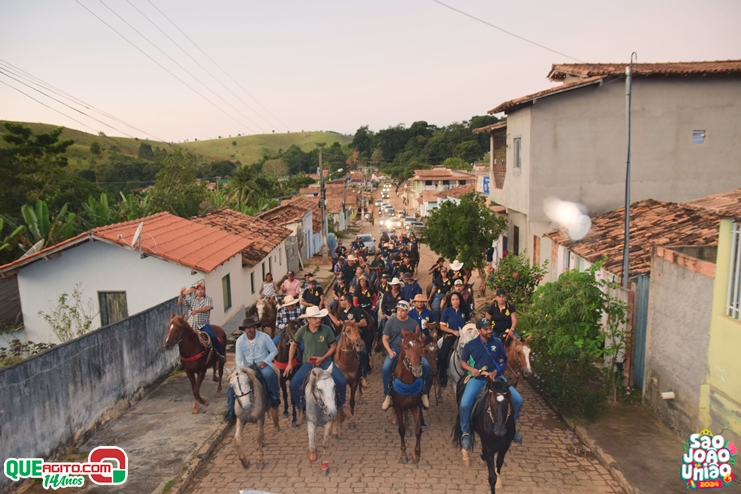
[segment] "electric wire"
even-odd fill
[[[431,0],[434,2],[456,12],[486,25],[515,38],[551,52],[565,57],[578,62],[584,63],[584,61],[558,51],[536,42],[511,32],[465,12],[444,3],[439,0]]]
[[[287,130],[290,128],[284,123],[268,109],[238,82],[224,69],[212,58],[194,41],[181,29],[161,10],[150,0],[147,1],[182,34],[217,67],[231,80],[271,116]]]
[[[177,42],[171,37],[161,28],[134,4],[129,0],[126,1],[148,21],[174,44],[187,56],[194,62],[204,71],[236,98],[243,104],[268,124],[268,125],[273,126],[274,124],[253,108],[235,93],[217,77],[205,67]]]
[[[86,10],[97,19],[111,29],[128,43],[173,77],[184,85],[193,92],[233,120],[239,124],[248,128],[251,132],[256,133],[254,130],[245,125],[194,88],[148,54],[114,28],[108,23],[83,4],[79,0],[75,0],[77,4],[78,4]]]
[[[265,133],[267,133],[267,131],[217,93],[173,58],[133,26],[114,10],[103,2],[103,0],[99,0],[100,3],[109,10],[135,32],[176,65],[203,86],[215,96],[240,115],[256,126]]]

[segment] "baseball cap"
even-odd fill
[[[476,328],[479,329],[490,327],[491,327],[492,323],[486,318],[481,318],[483,319],[478,320],[476,324]]]
[[[454,283],[454,285],[463,285],[463,280],[459,279],[457,279]]]
[[[401,301],[397,302],[396,308],[400,308],[404,310],[410,310],[410,306],[408,302],[403,300],[399,300]]]

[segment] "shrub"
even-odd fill
[[[97,314],[94,310],[92,299],[83,302],[81,284],[77,283],[74,287],[71,296],[66,293],[62,293],[59,297],[56,305],[52,305],[52,312],[49,314],[39,310],[39,315],[48,323],[54,332],[59,338],[63,342],[69,341],[82,335],[89,331],[92,325],[93,319]]]
[[[535,290],[547,272],[548,260],[541,265],[535,264],[531,265],[525,253],[517,255],[511,254],[501,259],[496,268],[487,270],[489,274],[486,284],[488,288],[495,289],[501,288],[505,290],[509,301],[517,306],[529,304]]]

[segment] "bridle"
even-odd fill
[[[325,415],[329,418],[329,415],[326,404],[325,404],[321,394],[321,392],[318,397],[315,392],[317,387],[315,382],[311,392],[312,396],[316,403],[322,410]],[[322,377],[321,380],[325,380],[330,378]]]
[[[235,393],[235,398],[238,399],[253,394],[253,390],[251,387],[246,393],[242,390],[241,386],[241,382],[237,376],[236,382],[237,380],[237,387],[239,390],[240,395]]]
[[[487,400],[488,403],[487,412],[493,424],[497,424],[492,413],[491,396]],[[508,400],[507,406],[507,414],[505,419],[503,423],[506,424],[510,417],[511,411],[510,400]],[[503,393],[496,393],[496,399],[497,403],[500,403],[506,399],[507,399]],[[501,407],[497,404],[497,414],[498,418],[501,418]],[[488,390],[488,394],[493,395],[494,393],[491,389]]]

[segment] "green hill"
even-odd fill
[[[158,146],[169,151],[180,148],[209,159],[239,161],[246,165],[258,161],[264,154],[271,155],[277,154],[280,149],[286,150],[295,143],[305,152],[314,149],[318,143],[331,144],[338,141],[344,147],[352,141],[352,137],[333,132],[308,132],[277,134],[261,134],[172,144],[143,139],[96,135],[73,129],[65,128],[59,138],[64,139],[73,139],[76,143],[68,148],[67,155],[73,168],[86,167],[91,154],[90,145],[97,141],[103,150],[102,158],[106,158],[112,147],[116,146],[122,154],[136,156],[141,142],[149,143],[153,149]],[[34,134],[49,132],[58,126],[50,124],[19,122],[31,128]],[[8,147],[5,141],[0,140],[0,147]],[[0,120],[0,132],[4,134],[5,130]]]

